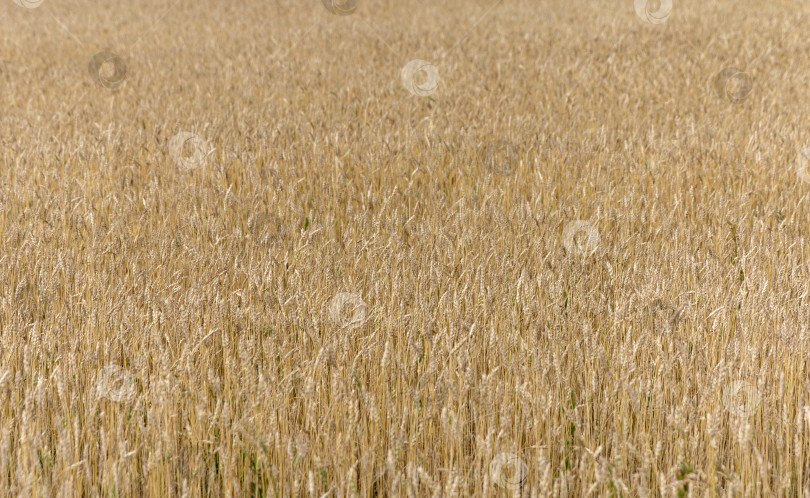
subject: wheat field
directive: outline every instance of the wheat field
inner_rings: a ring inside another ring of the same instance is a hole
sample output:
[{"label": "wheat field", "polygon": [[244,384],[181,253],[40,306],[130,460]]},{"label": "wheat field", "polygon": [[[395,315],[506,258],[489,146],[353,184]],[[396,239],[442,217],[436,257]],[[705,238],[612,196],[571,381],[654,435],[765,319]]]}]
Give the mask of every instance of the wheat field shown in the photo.
[{"label": "wheat field", "polygon": [[798,1],[530,0],[323,0],[140,0],[4,0],[0,16],[0,496],[330,496],[625,496],[810,496],[809,292],[810,58],[806,33],[810,4]]}]

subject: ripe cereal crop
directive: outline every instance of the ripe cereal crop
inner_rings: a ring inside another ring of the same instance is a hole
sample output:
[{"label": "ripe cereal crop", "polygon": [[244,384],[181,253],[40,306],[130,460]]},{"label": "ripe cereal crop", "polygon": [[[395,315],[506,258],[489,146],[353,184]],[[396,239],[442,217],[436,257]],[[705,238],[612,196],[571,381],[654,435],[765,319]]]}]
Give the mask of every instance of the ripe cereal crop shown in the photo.
[{"label": "ripe cereal crop", "polygon": [[796,496],[810,495],[810,354],[810,214],[810,60],[806,32],[810,3],[796,1],[414,0],[198,0],[5,0],[0,12],[0,496],[169,496],[187,497]]}]

